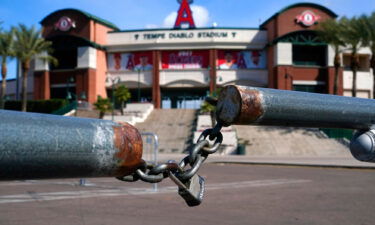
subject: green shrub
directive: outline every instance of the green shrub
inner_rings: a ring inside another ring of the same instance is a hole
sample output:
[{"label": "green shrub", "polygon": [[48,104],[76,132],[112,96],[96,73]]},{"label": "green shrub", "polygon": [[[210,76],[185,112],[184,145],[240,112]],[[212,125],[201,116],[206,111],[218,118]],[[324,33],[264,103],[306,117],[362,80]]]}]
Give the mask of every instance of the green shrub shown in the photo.
[{"label": "green shrub", "polygon": [[[65,99],[52,99],[48,100],[32,100],[28,101],[27,106],[27,112],[48,113],[50,113],[61,108],[66,105],[69,104],[69,101]],[[21,101],[17,101],[11,100],[5,102],[5,109],[8,110],[12,110],[21,111],[22,105]]]},{"label": "green shrub", "polygon": [[111,101],[107,98],[102,98],[99,94],[97,100],[94,104],[95,108],[100,112],[99,116],[100,120],[101,118],[102,120],[105,114],[105,113],[111,111],[113,109]]}]

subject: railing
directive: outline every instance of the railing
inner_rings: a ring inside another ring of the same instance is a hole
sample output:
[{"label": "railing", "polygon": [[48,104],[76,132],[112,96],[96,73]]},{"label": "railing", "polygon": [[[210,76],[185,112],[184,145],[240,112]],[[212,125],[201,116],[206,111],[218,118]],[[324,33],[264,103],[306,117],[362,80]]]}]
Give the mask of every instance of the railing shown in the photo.
[{"label": "railing", "polygon": [[120,124],[109,121],[93,119],[71,117],[67,117],[45,114],[14,112],[14,111],[0,110],[0,119],[1,123],[0,130],[1,135],[0,142],[0,180],[29,179],[100,177],[106,176],[121,177],[133,173],[139,166],[143,164],[142,155],[142,141],[141,136],[135,128],[127,124]]},{"label": "railing", "polygon": [[50,114],[57,115],[64,115],[75,109],[76,110],[78,105],[77,101],[74,101],[70,103],[57,110],[54,111]]},{"label": "railing", "polygon": [[[158,154],[159,144],[158,137],[155,133],[147,132],[142,132],[141,134],[143,142],[143,152],[142,159],[149,163],[156,165],[157,163],[158,158]],[[154,183],[153,186],[153,190],[156,191],[157,191],[157,183]]]},{"label": "railing", "polygon": [[290,126],[303,127],[330,128],[336,128],[358,130],[354,136],[350,144],[350,149],[353,156],[360,161],[375,162],[375,101],[371,99],[355,98],[332,95],[280,90],[229,85],[222,90],[217,104],[217,118],[218,122],[226,126],[234,124],[243,125],[252,125]]},{"label": "railing", "polygon": [[346,138],[347,140],[351,140],[353,137],[353,130],[344,129],[326,128],[321,128],[320,130],[326,134],[329,138],[336,138],[334,139]]}]

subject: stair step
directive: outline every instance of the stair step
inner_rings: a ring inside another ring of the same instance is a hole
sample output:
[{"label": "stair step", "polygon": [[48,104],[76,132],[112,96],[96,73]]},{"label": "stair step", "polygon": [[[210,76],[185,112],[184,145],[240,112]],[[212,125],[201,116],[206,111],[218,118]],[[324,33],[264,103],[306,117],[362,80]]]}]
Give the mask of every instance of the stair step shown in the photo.
[{"label": "stair step", "polygon": [[241,126],[237,125],[233,127],[237,130],[237,136],[240,144],[244,144],[246,149],[246,154],[253,156],[293,156],[297,157],[310,156],[349,156],[350,154],[348,147],[335,140],[325,137],[318,129],[304,128],[282,127],[252,126]]},{"label": "stair step", "polygon": [[144,123],[138,123],[135,125],[140,132],[151,132],[157,134],[159,141],[159,152],[164,153],[181,153],[185,150],[188,145],[188,141],[191,135],[195,120],[196,116],[197,110],[191,109],[154,109],[148,117]]}]

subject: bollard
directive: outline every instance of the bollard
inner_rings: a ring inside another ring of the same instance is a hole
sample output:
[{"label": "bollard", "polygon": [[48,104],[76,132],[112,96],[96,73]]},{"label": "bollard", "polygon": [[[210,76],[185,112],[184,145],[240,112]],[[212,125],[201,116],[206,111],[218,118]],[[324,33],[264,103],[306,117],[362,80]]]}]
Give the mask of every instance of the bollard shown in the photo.
[{"label": "bollard", "polygon": [[97,177],[110,176],[114,177],[127,175],[132,173],[143,163],[142,156],[142,139],[137,129],[126,123],[115,123],[111,121],[59,116],[44,114],[15,112],[15,111],[0,110],[0,180],[29,179]]},{"label": "bollard", "polygon": [[251,124],[258,125],[289,126],[304,127],[331,128],[362,129],[367,130],[375,124],[375,101],[371,99],[355,98],[332,95],[271,89],[230,85],[223,88],[219,97],[217,105],[217,118],[225,127],[233,124],[242,125],[247,125]]}]

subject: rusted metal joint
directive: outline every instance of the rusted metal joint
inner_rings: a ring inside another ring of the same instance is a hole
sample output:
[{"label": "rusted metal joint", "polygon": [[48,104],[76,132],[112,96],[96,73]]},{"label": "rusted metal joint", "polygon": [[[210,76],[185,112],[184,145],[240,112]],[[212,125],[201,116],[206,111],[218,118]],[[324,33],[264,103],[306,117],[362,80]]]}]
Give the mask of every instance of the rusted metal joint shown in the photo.
[{"label": "rusted metal joint", "polygon": [[125,176],[134,172],[138,167],[144,163],[142,159],[142,139],[140,134],[136,128],[126,123],[121,124],[103,120],[56,116],[52,115],[31,113],[25,113],[12,111],[0,110],[0,119],[1,123],[0,128],[0,180],[29,179],[58,178],[89,177],[97,177],[110,176],[114,177]]}]

